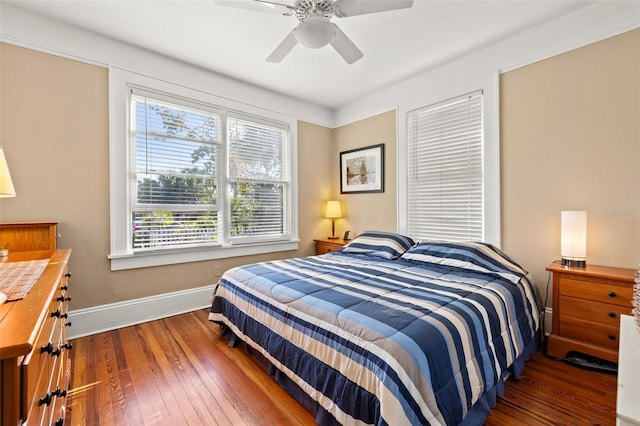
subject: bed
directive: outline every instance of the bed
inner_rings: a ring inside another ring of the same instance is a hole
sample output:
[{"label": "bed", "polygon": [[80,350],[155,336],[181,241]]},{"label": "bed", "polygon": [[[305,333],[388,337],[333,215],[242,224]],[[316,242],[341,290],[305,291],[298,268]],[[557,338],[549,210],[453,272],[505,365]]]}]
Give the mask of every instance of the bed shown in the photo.
[{"label": "bed", "polygon": [[209,319],[222,325],[233,344],[241,342],[268,362],[277,381],[300,402],[311,409],[319,425],[373,425],[481,424],[503,391],[503,382],[510,375],[519,376],[527,357],[538,349],[541,302],[538,292],[529,273],[493,245],[480,243],[413,242],[409,237],[387,232],[366,231],[338,251],[321,255],[252,264],[228,270],[215,287]]}]

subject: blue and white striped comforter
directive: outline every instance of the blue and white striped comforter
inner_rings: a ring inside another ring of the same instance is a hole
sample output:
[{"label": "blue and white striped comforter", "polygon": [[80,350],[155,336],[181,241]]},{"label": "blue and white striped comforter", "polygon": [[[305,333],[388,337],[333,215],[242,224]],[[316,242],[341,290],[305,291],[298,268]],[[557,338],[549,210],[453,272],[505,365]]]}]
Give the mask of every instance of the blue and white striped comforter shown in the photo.
[{"label": "blue and white striped comforter", "polygon": [[536,287],[523,276],[516,278],[444,265],[404,260],[386,260],[338,252],[325,255],[261,263],[235,268],[225,273],[215,290],[210,320],[223,323],[240,338],[263,355],[342,424],[412,425],[425,424],[458,424],[484,392],[493,388],[536,335],[539,321]]}]

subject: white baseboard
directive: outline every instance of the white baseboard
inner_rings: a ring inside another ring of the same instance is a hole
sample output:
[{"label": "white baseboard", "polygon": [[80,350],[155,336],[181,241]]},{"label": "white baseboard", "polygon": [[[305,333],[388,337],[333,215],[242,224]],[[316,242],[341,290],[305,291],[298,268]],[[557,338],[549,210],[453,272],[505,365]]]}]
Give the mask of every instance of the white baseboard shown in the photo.
[{"label": "white baseboard", "polygon": [[[70,311],[68,316],[72,324],[69,330],[69,338],[72,339],[158,319],[205,308],[210,306],[210,299],[213,292],[213,285],[202,287],[110,304],[89,308]],[[544,311],[544,333],[547,337],[551,333],[552,325],[552,307],[546,307]]]},{"label": "white baseboard", "polygon": [[82,309],[75,310],[68,312],[69,320],[72,324],[69,330],[69,338],[72,339],[163,318],[204,308],[210,306],[210,299],[213,292],[213,285],[131,300]]}]

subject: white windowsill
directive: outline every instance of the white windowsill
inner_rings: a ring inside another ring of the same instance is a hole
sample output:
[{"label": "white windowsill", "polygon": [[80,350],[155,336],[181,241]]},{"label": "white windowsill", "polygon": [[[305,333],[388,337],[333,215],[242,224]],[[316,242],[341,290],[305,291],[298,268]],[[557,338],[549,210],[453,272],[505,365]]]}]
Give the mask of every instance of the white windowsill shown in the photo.
[{"label": "white windowsill", "polygon": [[260,244],[210,247],[205,249],[194,249],[178,251],[156,252],[151,252],[131,254],[112,254],[107,257],[111,260],[111,270],[113,271],[166,265],[226,258],[241,256],[246,256],[276,252],[298,250],[299,240],[288,240],[280,242],[271,242]]}]

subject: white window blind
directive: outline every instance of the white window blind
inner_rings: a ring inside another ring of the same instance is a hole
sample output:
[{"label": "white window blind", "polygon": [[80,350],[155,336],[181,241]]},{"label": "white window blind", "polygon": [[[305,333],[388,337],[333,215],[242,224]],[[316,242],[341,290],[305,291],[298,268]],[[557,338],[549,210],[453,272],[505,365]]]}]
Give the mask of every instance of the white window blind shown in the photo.
[{"label": "white window blind", "polygon": [[407,117],[407,231],[413,238],[458,241],[472,240],[484,241],[483,215],[483,94],[479,92],[408,112]]},{"label": "white window blind", "polygon": [[169,247],[173,248],[216,243],[220,238],[220,218],[218,204],[218,173],[220,158],[221,132],[221,116],[216,112],[154,98],[134,91],[131,100],[131,138],[134,142],[133,156],[135,164],[132,186],[132,247],[134,251],[152,250]]},{"label": "white window blind", "polygon": [[286,211],[288,202],[289,184],[288,160],[286,155],[288,151],[288,128],[261,122],[253,118],[231,115],[227,118],[227,137],[229,149],[229,173],[228,190],[230,198],[230,239],[235,242],[252,240],[257,236],[270,236],[283,237],[289,233]]}]

